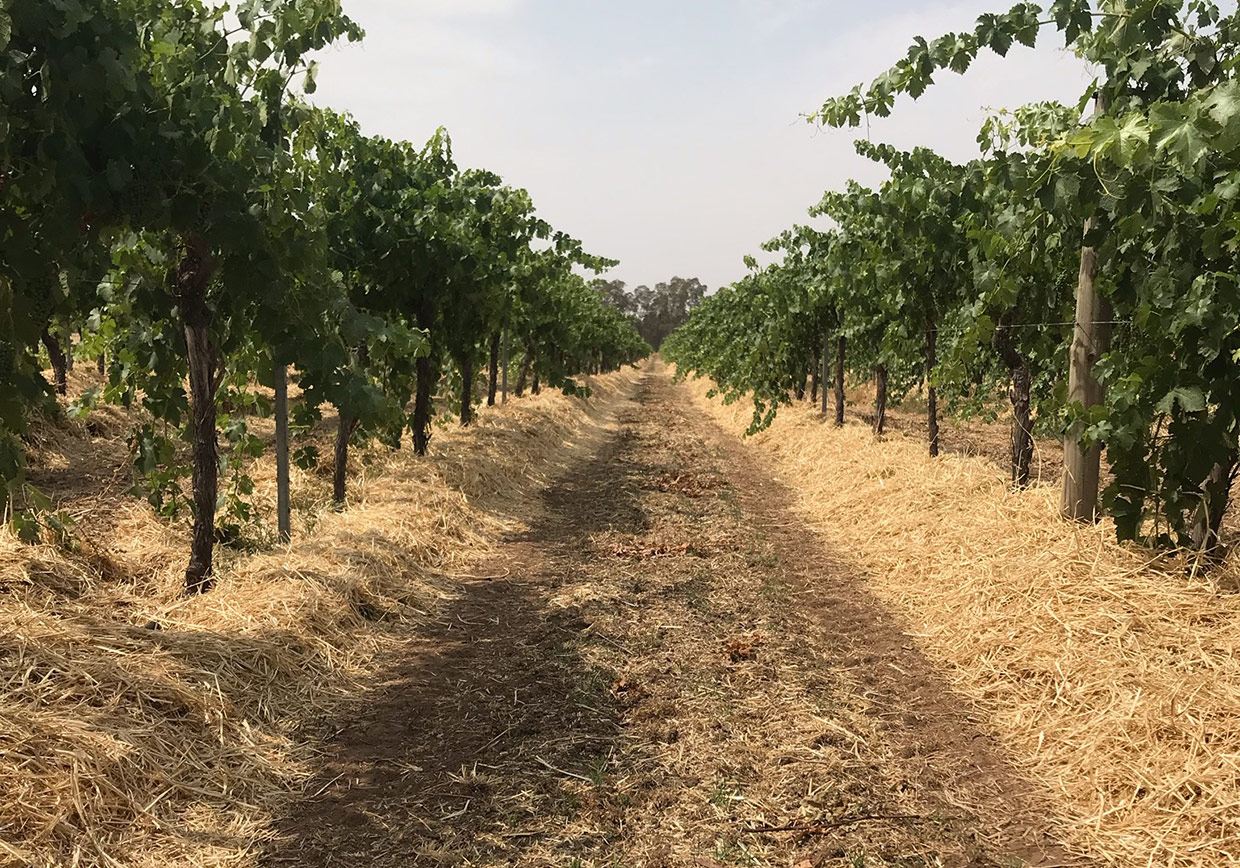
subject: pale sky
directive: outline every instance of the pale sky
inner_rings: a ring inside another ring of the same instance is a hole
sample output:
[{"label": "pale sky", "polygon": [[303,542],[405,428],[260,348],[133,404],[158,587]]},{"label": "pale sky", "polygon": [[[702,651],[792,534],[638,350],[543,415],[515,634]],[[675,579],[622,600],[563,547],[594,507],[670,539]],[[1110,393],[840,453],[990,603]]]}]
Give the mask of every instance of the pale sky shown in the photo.
[{"label": "pale sky", "polygon": [[[495,170],[511,185],[528,188],[543,219],[584,241],[587,251],[622,261],[611,275],[633,286],[679,277],[697,277],[713,289],[744,275],[743,255],[798,221],[826,189],[839,189],[850,178],[875,185],[882,172],[851,148],[861,130],[817,130],[802,119],[824,101],[876,76],[903,55],[912,38],[971,28],[979,12],[1006,10],[1011,0],[562,0],[346,0],[345,9],[369,33],[364,43],[325,52],[315,102],[353,113],[366,132],[423,144],[441,124],[451,132],[458,164]],[[893,118],[873,122],[869,137],[905,148],[924,144],[957,161],[977,155],[976,135],[988,109],[1048,99],[1075,102],[1094,77],[1080,60],[1053,47],[1056,35],[1048,32],[1046,49],[1014,48],[1005,61],[985,53],[963,78],[947,71],[921,101],[900,100]]]}]

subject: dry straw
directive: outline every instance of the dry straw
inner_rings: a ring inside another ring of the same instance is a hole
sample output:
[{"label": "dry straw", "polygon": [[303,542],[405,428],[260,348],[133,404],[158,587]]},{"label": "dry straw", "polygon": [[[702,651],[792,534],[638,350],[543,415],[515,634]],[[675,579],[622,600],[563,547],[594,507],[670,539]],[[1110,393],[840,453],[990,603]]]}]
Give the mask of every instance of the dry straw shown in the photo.
[{"label": "dry straw", "polygon": [[[296,474],[293,501],[301,506],[294,545],[225,558],[216,592],[190,601],[178,594],[188,539],[183,527],[168,525],[125,492],[124,427],[110,410],[98,411],[93,441],[82,431],[49,432],[34,451],[48,481],[61,483],[65,508],[80,520],[80,549],[25,545],[0,534],[0,865],[69,866],[226,866],[252,864],[274,814],[307,778],[317,724],[340,712],[360,678],[446,595],[511,524],[536,507],[536,490],[572,453],[572,443],[590,437],[609,406],[637,376],[630,372],[594,379],[595,398],[589,403],[557,394],[529,397],[485,414],[474,429],[437,431],[429,460],[378,450],[357,463],[364,478],[351,490],[352,509],[340,514],[328,508],[328,482],[316,473]],[[272,469],[264,464],[253,468],[261,493],[271,494]]]},{"label": "dry straw", "polygon": [[[872,590],[898,613],[929,655],[943,663],[957,690],[989,712],[992,727],[1013,758],[1045,789],[1055,808],[1054,829],[1062,839],[1105,862],[1127,866],[1216,866],[1240,863],[1240,596],[1227,591],[1239,578],[1233,561],[1207,581],[1147,551],[1117,545],[1110,526],[1086,527],[1059,520],[1057,488],[1050,483],[1019,493],[1010,490],[1002,470],[986,458],[952,455],[930,460],[923,441],[896,434],[879,441],[859,422],[837,431],[807,407],[783,410],[773,428],[749,442],[771,456],[810,521],[838,551],[850,551]],[[743,404],[726,407],[705,397],[705,384],[692,383],[694,400],[731,431],[742,432],[751,415]]]}]

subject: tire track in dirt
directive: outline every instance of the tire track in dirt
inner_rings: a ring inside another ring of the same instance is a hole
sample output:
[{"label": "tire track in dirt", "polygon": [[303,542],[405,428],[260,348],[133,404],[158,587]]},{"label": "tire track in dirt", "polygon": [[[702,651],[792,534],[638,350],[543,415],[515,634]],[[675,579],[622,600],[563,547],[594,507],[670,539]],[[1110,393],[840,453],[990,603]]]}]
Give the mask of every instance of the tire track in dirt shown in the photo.
[{"label": "tire track in dirt", "polygon": [[662,371],[651,369],[612,437],[547,492],[545,516],[507,543],[490,573],[507,578],[471,584],[439,614],[330,744],[312,794],[281,823],[266,864],[402,866],[684,866],[1077,865],[1041,828],[1037,795],[1004,761],[960,702],[861,584],[830,565],[823,541],[801,527],[790,508],[791,496],[731,437],[693,407]]}]

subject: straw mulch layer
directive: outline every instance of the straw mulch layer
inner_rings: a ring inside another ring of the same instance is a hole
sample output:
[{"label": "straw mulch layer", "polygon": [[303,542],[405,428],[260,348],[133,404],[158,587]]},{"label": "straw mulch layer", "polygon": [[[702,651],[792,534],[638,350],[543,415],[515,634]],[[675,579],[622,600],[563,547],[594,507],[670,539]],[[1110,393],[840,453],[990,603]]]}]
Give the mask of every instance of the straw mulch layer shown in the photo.
[{"label": "straw mulch layer", "polygon": [[[1051,483],[1018,494],[1009,490],[1004,470],[984,458],[950,454],[929,460],[924,442],[895,433],[880,441],[856,421],[837,431],[810,409],[784,409],[772,429],[747,442],[773,457],[813,526],[868,577],[868,586],[898,613],[929,656],[946,664],[955,688],[987,710],[995,733],[1011,756],[1053,795],[1055,829],[1065,842],[1117,865],[1216,866],[1240,862],[1240,597],[1228,590],[1240,577],[1234,560],[1207,580],[1151,553],[1115,544],[1111,526],[1079,527],[1058,519],[1058,489]],[[737,434],[749,423],[750,412],[743,403],[727,407],[706,397],[706,383],[686,385],[697,404]]]},{"label": "straw mulch layer", "polygon": [[263,865],[311,868],[348,865],[495,868],[858,868],[1007,868],[1024,863],[1065,868],[1084,865],[1043,833],[1044,810],[971,722],[969,706],[954,696],[894,622],[845,571],[822,563],[823,542],[789,511],[791,498],[741,446],[688,401],[656,365],[599,447],[557,479],[545,493],[545,511],[512,537],[476,580],[390,662],[331,741],[303,801],[291,807]]},{"label": "straw mulch layer", "polygon": [[[474,429],[437,432],[429,459],[377,450],[359,456],[350,509],[340,514],[329,508],[330,482],[320,473],[294,471],[295,538],[292,547],[267,547],[249,555],[221,550],[217,591],[192,601],[180,595],[188,536],[183,522],[168,524],[127,492],[126,419],[115,409],[101,408],[83,425],[47,431],[34,450],[34,476],[79,522],[73,546],[24,546],[7,534],[0,536],[0,865],[69,866],[243,865],[251,862],[274,814],[312,770],[314,734],[402,632],[418,629],[511,525],[536,506],[536,493],[633,385],[633,371],[595,379],[591,402],[546,393],[486,411]],[[261,492],[270,488],[271,467],[254,467]]]}]

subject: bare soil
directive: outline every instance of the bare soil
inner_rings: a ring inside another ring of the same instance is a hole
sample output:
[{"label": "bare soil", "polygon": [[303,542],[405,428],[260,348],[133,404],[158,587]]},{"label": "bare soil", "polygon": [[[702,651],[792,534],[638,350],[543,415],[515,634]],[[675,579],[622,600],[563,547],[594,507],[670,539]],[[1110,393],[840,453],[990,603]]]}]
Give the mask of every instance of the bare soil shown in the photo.
[{"label": "bare soil", "polygon": [[316,778],[278,824],[278,838],[263,858],[267,866],[741,866],[1063,866],[1088,864],[1059,845],[1044,827],[1044,796],[1004,759],[979,713],[954,694],[900,626],[792,512],[790,494],[753,455],[695,408],[663,372],[650,371],[607,439],[547,491],[542,516],[506,542],[501,555],[436,614],[432,626],[407,640],[326,746]]}]

